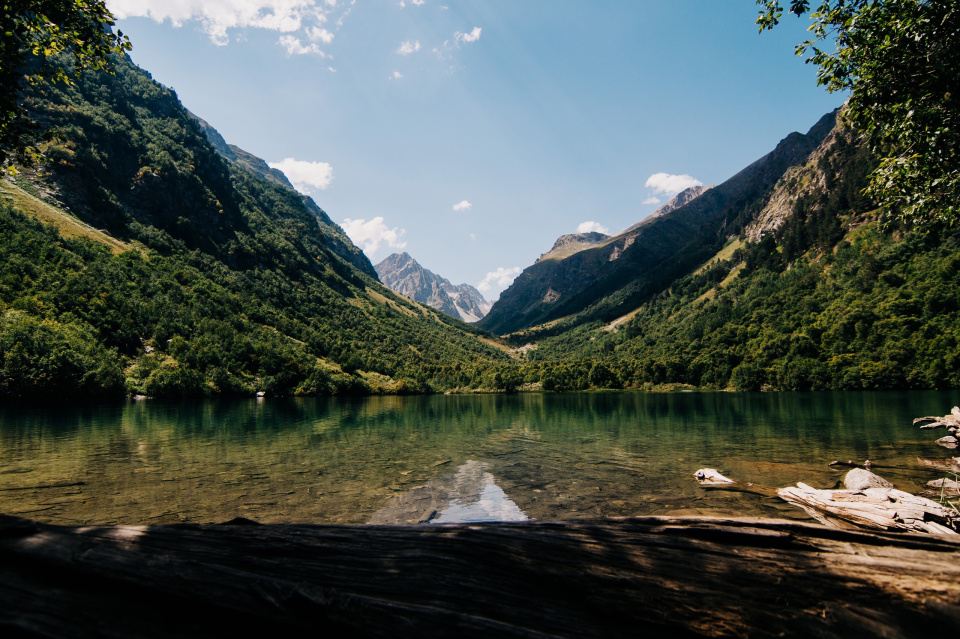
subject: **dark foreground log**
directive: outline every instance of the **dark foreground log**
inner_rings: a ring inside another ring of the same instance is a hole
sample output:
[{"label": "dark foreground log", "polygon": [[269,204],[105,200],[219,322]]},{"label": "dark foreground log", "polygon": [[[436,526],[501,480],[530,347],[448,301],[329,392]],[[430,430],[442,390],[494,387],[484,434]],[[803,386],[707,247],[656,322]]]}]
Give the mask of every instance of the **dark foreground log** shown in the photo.
[{"label": "dark foreground log", "polygon": [[374,637],[708,636],[927,637],[960,628],[960,543],[943,537],[847,531],[786,521],[657,518],[549,523],[367,527],[288,525],[191,525],[67,528],[0,516],[0,636],[113,637],[335,636]]}]

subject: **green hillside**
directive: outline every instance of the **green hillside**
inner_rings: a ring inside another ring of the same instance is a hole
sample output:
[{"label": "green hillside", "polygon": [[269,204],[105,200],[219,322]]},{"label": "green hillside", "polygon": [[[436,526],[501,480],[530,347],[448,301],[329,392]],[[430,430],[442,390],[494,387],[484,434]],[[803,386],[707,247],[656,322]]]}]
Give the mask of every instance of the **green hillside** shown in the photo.
[{"label": "green hillside", "polygon": [[0,206],[0,396],[10,398],[71,398],[137,392],[157,396],[266,392],[272,394],[442,390],[460,383],[464,366],[485,369],[508,358],[476,329],[393,294],[369,275],[369,263],[320,209],[289,188],[221,157],[175,95],[123,58],[116,61],[116,74],[84,73],[74,85],[43,86],[27,96],[26,103],[39,121],[58,130],[60,137],[42,147],[47,159],[37,171],[23,171],[16,186],[6,181]]},{"label": "green hillside", "polygon": [[803,164],[834,127],[837,114],[829,112],[805,134],[791,133],[765,156],[684,206],[634,227],[597,247],[585,249],[563,259],[541,261],[527,268],[501,296],[479,326],[500,334],[517,332],[551,321],[570,317],[576,324],[595,320],[610,321],[634,309],[668,286],[673,279],[688,272],[710,257],[724,244],[726,237],[744,227],[762,204],[771,187],[793,166]]},{"label": "green hillside", "polygon": [[960,385],[960,229],[941,227],[918,232],[881,224],[862,191],[874,162],[853,133],[843,129],[812,163],[781,181],[787,192],[800,193],[779,227],[752,243],[746,241],[747,229],[706,265],[680,277],[620,323],[561,323],[541,332],[531,331],[517,338],[537,343],[529,352],[522,372],[523,380],[557,388],[681,385],[749,390],[945,389]]}]

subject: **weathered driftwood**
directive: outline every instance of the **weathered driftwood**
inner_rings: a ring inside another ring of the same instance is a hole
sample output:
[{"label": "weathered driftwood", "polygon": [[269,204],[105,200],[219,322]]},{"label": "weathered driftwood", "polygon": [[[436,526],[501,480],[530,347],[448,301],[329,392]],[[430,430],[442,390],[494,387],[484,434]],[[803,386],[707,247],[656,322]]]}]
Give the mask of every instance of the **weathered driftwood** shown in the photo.
[{"label": "weathered driftwood", "polygon": [[705,468],[695,471],[694,476],[704,489],[718,489],[736,492],[743,492],[763,495],[764,496],[776,496],[776,490],[769,487],[751,483],[735,481],[724,476],[715,469]]},{"label": "weathered driftwood", "polygon": [[[917,496],[895,489],[891,483],[866,469],[854,468],[844,478],[845,488],[839,490],[817,489],[801,482],[797,486],[777,489],[773,492],[786,501],[801,508],[816,520],[828,525],[840,527],[861,527],[889,531],[905,531],[938,534],[956,535],[955,528],[958,522],[958,512],[924,497]],[[734,487],[740,483],[723,476],[713,469],[701,469],[694,474],[705,487]],[[712,484],[703,482],[701,476],[708,477],[715,473],[725,481]],[[771,491],[765,487],[748,484],[752,492]]]},{"label": "weathered driftwood", "polygon": [[877,464],[874,463],[870,460],[866,460],[862,463],[855,462],[851,460],[846,461],[834,460],[829,463],[828,466],[835,467],[843,467],[871,469],[885,469],[898,468],[896,466]]},{"label": "weathered driftwood", "polygon": [[[913,425],[924,424],[919,427],[922,429],[933,429],[943,427],[954,432],[960,429],[960,407],[954,407],[949,415],[941,416],[930,416],[917,418],[913,420]],[[931,422],[926,424],[923,422]]]},{"label": "weathered driftwood", "polygon": [[813,488],[803,483],[798,483],[797,487],[787,487],[778,490],[778,494],[785,500],[802,508],[813,517],[825,523],[833,523],[823,517],[837,518],[863,527],[891,531],[897,530],[956,535],[953,528],[956,512],[929,499],[891,488],[870,488],[859,490],[822,490]]},{"label": "weathered driftwood", "polygon": [[725,636],[751,637],[950,636],[960,621],[960,542],[944,537],[856,532],[786,521],[662,518],[544,523],[378,527],[222,525],[136,526],[65,528],[0,517],[0,636],[127,637],[347,636],[352,637],[454,636],[459,637],[680,637]]}]

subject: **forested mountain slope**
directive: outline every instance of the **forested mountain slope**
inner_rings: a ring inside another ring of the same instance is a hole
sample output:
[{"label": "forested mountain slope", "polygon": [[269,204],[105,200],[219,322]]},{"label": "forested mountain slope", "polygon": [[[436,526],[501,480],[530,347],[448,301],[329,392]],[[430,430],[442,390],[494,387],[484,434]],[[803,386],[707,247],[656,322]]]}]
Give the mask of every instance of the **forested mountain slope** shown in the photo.
[{"label": "forested mountain slope", "polygon": [[836,113],[829,113],[806,134],[793,133],[780,142],[775,149],[722,184],[708,190],[684,206],[644,223],[597,247],[580,251],[564,259],[540,261],[526,269],[502,295],[478,326],[503,335],[554,320],[571,317],[573,323],[595,320],[610,321],[634,309],[670,285],[673,279],[684,274],[716,253],[729,235],[738,233],[762,205],[763,198],[790,167],[804,163],[835,125]]},{"label": "forested mountain slope", "polygon": [[678,278],[619,325],[596,322],[570,327],[540,341],[529,352],[520,377],[527,382],[539,381],[547,388],[646,386],[670,384],[749,390],[943,389],[960,387],[960,229],[939,226],[920,233],[895,225],[884,226],[863,190],[875,162],[850,127],[839,127],[804,164],[787,173],[769,195],[765,205],[716,258]]},{"label": "forested mountain slope", "polygon": [[462,382],[463,364],[484,370],[507,356],[481,338],[477,330],[396,295],[377,282],[368,261],[319,208],[288,187],[246,168],[250,161],[225,160],[176,97],[123,57],[116,61],[116,74],[84,73],[74,85],[40,86],[25,98],[39,122],[59,129],[59,138],[42,146],[47,159],[37,171],[22,172],[17,185],[6,183],[0,207],[0,397],[88,397],[133,391],[155,395],[264,392],[279,394],[443,389]]}]

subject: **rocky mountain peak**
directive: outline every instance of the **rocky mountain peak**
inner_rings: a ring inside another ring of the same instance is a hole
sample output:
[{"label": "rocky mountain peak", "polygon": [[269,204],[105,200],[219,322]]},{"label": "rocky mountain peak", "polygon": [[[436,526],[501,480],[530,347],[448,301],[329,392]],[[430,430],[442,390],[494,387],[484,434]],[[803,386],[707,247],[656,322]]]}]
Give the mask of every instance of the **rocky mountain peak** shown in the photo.
[{"label": "rocky mountain peak", "polygon": [[476,288],[468,284],[454,285],[448,280],[424,268],[406,252],[391,254],[374,267],[382,283],[395,292],[415,301],[427,305],[455,318],[468,322],[475,322],[481,319],[488,313],[492,303],[487,301]]}]

